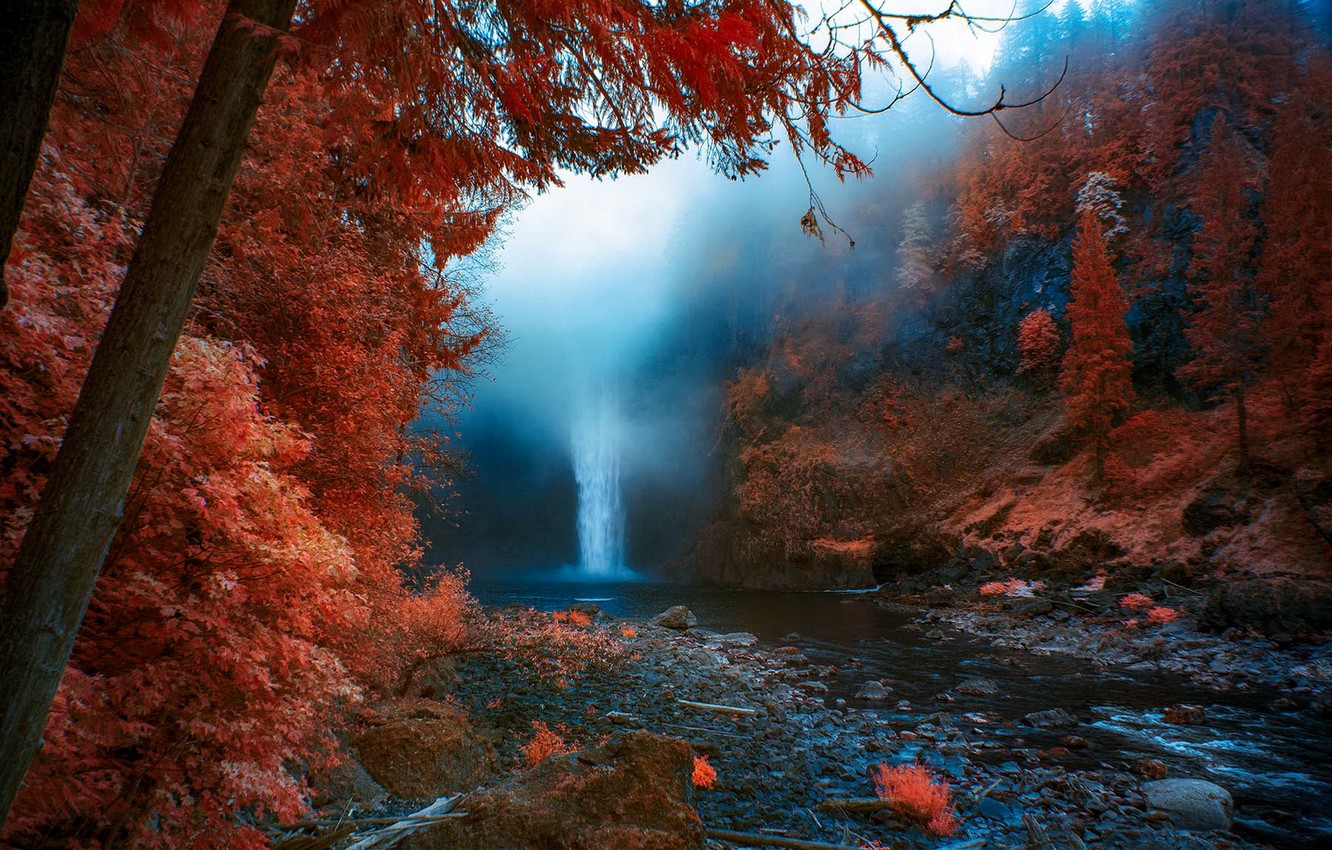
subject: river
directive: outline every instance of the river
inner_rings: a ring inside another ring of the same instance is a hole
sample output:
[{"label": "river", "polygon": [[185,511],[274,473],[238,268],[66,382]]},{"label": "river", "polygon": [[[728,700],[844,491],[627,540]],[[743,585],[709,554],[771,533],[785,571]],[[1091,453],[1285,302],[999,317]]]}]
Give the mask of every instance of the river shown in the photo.
[{"label": "river", "polygon": [[[1068,730],[1033,730],[1017,722],[1028,712],[1060,707],[1082,721],[1074,731],[1091,745],[1070,755],[1070,765],[1127,767],[1146,758],[1162,761],[1173,776],[1205,778],[1230,789],[1236,800],[1236,829],[1279,848],[1332,848],[1332,724],[1315,713],[1272,709],[1277,693],[1219,693],[1167,677],[1097,667],[1084,659],[1003,649],[956,632],[945,639],[928,638],[906,612],[882,606],[853,593],[745,591],[649,582],[550,581],[546,572],[525,577],[474,578],[471,590],[481,604],[559,610],[578,602],[593,602],[613,616],[647,618],[674,604],[686,604],[698,617],[700,627],[721,632],[748,631],[767,644],[792,644],[820,663],[839,664],[842,674],[829,682],[828,702],[844,699],[858,706],[853,694],[869,679],[891,678],[895,697],[920,705],[933,705],[937,696],[967,678],[984,677],[999,685],[998,697],[957,696],[949,711],[984,713],[994,725],[991,732],[1036,746],[1054,746]],[[1163,722],[1163,708],[1181,703],[1206,707],[1205,724],[1176,725]],[[891,704],[876,709],[890,720],[897,710]],[[1007,757],[1003,748],[993,750],[995,760]],[[864,667],[846,666],[847,659],[857,659]]]}]

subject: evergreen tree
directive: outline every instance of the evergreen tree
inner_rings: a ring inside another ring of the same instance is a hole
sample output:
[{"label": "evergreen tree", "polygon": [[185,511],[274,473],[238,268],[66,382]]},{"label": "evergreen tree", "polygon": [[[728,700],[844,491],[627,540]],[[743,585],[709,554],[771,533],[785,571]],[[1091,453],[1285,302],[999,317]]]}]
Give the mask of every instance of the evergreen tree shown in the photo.
[{"label": "evergreen tree", "polygon": [[1073,246],[1074,262],[1070,286],[1071,298],[1067,311],[1073,340],[1064,357],[1060,381],[1066,411],[1071,421],[1093,444],[1095,458],[1095,481],[1099,482],[1104,474],[1110,431],[1129,410],[1134,399],[1129,358],[1131,343],[1124,317],[1126,306],[1111,264],[1101,222],[1091,209],[1081,214],[1078,234]]},{"label": "evergreen tree", "polygon": [[1180,375],[1201,388],[1235,396],[1240,470],[1247,470],[1250,458],[1245,390],[1254,382],[1264,353],[1261,332],[1262,308],[1253,282],[1252,259],[1258,232],[1250,195],[1257,189],[1259,162],[1222,116],[1213,125],[1211,149],[1203,159],[1194,196],[1194,211],[1204,220],[1195,238],[1189,277],[1197,310],[1191,317],[1186,334],[1197,355],[1180,369]]}]

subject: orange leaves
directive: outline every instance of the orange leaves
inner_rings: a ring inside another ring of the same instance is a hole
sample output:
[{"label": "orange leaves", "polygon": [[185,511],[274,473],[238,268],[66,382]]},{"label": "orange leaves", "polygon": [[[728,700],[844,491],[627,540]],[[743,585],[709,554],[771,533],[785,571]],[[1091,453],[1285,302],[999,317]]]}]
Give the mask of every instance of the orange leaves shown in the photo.
[{"label": "orange leaves", "polygon": [[1120,599],[1120,606],[1124,608],[1137,610],[1141,609],[1148,608],[1154,605],[1154,601],[1150,597],[1138,592],[1134,592],[1126,595]]},{"label": "orange leaves", "polygon": [[953,808],[951,791],[947,781],[934,782],[925,766],[921,765],[905,766],[891,766],[879,763],[871,772],[878,797],[890,802],[893,811],[905,819],[921,825],[934,834],[944,836],[952,834],[956,828],[956,816]]},{"label": "orange leaves", "polygon": [[592,621],[591,617],[583,611],[571,610],[565,611],[557,611],[552,616],[555,621],[577,627],[587,627],[591,625]]},{"label": "orange leaves", "polygon": [[529,768],[534,767],[552,756],[575,752],[577,748],[566,741],[567,730],[561,725],[556,726],[560,731],[553,730],[541,721],[533,721],[534,736],[522,748],[524,763]]},{"label": "orange leaves", "polygon": [[710,764],[707,756],[694,756],[691,780],[694,786],[701,789],[711,789],[715,784],[717,777],[717,772]]},{"label": "orange leaves", "polygon": [[1049,312],[1043,308],[1039,308],[1020,320],[1018,328],[1018,348],[1021,358],[1018,373],[1028,373],[1038,378],[1047,377],[1057,371],[1062,354],[1062,342],[1057,328]]},{"label": "orange leaves", "polygon": [[1163,606],[1154,606],[1148,610],[1148,619],[1151,624],[1156,625],[1164,625],[1174,621],[1178,618],[1179,612],[1175,609]]}]

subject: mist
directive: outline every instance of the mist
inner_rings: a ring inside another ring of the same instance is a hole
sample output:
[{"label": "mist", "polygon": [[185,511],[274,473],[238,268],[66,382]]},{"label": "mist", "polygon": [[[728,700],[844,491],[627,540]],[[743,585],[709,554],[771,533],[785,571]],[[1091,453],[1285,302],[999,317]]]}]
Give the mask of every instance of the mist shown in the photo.
[{"label": "mist", "polygon": [[[724,382],[782,326],[870,299],[892,305],[904,211],[917,201],[951,200],[927,197],[930,172],[949,164],[961,137],[960,123],[919,92],[884,113],[835,120],[833,135],[875,169],[873,178],[841,182],[817,162],[798,163],[783,142],[762,177],[730,182],[691,152],[640,174],[601,181],[575,176],[516,212],[506,230],[484,288],[509,340],[502,357],[475,390],[474,403],[458,424],[458,442],[468,455],[470,474],[460,480],[446,516],[422,514],[431,562],[466,565],[477,575],[505,569],[552,570],[589,561],[587,516],[579,516],[579,457],[588,458],[588,423],[613,436],[613,473],[583,471],[584,482],[597,477],[604,505],[618,505],[600,531],[627,566],[644,573],[678,570],[717,501],[716,446]],[[964,34],[937,42],[940,57],[931,82],[952,101],[981,102],[995,85],[976,76],[993,53],[995,38]],[[811,188],[827,214],[820,239],[803,235],[799,219],[811,205]],[[905,333],[913,321],[912,306],[902,301],[885,319],[887,333]],[[893,91],[882,83],[866,101],[886,102]]]}]

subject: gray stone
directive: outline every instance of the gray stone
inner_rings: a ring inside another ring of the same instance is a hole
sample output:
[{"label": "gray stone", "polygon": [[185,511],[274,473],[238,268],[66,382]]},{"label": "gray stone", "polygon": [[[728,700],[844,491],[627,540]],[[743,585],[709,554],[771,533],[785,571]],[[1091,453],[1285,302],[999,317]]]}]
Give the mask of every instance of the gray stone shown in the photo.
[{"label": "gray stone", "polygon": [[956,693],[971,696],[996,696],[999,692],[998,686],[989,679],[978,678],[963,681],[953,689]]},{"label": "gray stone", "polygon": [[1031,713],[1024,716],[1024,721],[1031,726],[1046,728],[1071,726],[1077,723],[1076,718],[1060,707]]},{"label": "gray stone", "polygon": [[1195,779],[1165,779],[1145,783],[1140,787],[1149,807],[1167,814],[1176,827],[1184,829],[1213,830],[1228,830],[1232,824],[1233,802],[1231,794],[1224,788],[1208,781]]},{"label": "gray stone", "polygon": [[652,618],[652,624],[659,626],[680,630],[691,628],[697,624],[697,618],[686,606],[676,605],[660,613]]},{"label": "gray stone", "polygon": [[885,701],[891,698],[892,688],[889,687],[878,681],[868,681],[859,689],[855,695],[858,699],[874,701]]}]

